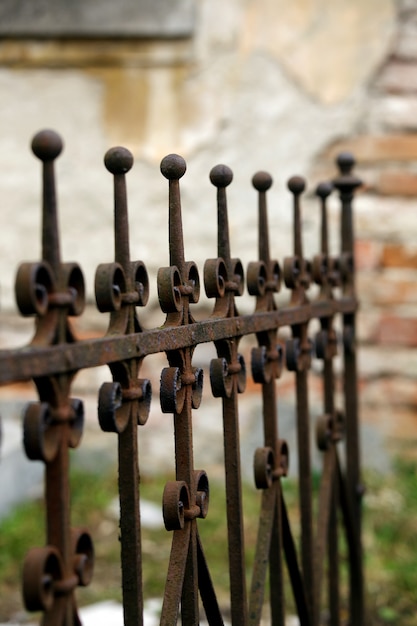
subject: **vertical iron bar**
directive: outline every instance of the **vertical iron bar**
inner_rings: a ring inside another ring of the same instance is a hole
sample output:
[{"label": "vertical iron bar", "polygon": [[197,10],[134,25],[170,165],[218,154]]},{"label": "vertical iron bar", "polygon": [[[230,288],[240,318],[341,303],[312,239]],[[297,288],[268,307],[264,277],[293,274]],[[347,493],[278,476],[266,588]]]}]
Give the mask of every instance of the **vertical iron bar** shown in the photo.
[{"label": "vertical iron bar", "polygon": [[[74,574],[70,566],[71,558],[71,548],[69,535],[70,527],[70,493],[68,481],[69,477],[69,454],[66,434],[69,434],[68,424],[60,425],[61,433],[61,439],[59,449],[53,461],[46,464],[45,475],[45,492],[47,512],[47,544],[57,547],[61,555],[64,570],[63,576],[66,580]],[[66,602],[64,606],[63,620],[58,626],[73,626],[74,620],[74,613],[72,603]]]},{"label": "vertical iron bar", "polygon": [[[301,518],[301,546],[303,577],[305,585],[308,604],[312,615],[314,615],[314,592],[313,525],[312,521],[313,517],[312,484],[310,443],[310,422],[308,402],[308,373],[305,369],[296,372],[296,400],[297,422],[297,437],[299,461],[300,512]],[[303,332],[307,331],[303,327]]]},{"label": "vertical iron bar", "polygon": [[335,470],[335,450],[333,444],[329,442],[329,446],[324,453],[324,461],[319,494],[317,534],[315,540],[315,607],[316,613],[314,623],[319,625],[320,621],[320,611],[322,595],[322,583],[324,567],[324,561],[326,553],[326,543],[328,535],[331,512],[331,508],[333,503],[333,486]]},{"label": "vertical iron bar", "polygon": [[[329,522],[328,535],[328,591],[330,619],[330,626],[340,626],[340,582],[339,563],[338,518],[337,511],[339,498],[338,497],[338,482],[336,474],[333,480],[333,486],[332,499]],[[335,475],[337,470],[336,466]]]},{"label": "vertical iron bar", "polygon": [[[269,534],[269,563],[271,626],[283,626],[285,622],[285,616],[283,570],[282,519],[280,502],[281,498],[281,489],[280,476],[276,475],[271,485],[267,489],[273,493],[273,498],[264,494],[261,515],[266,517],[273,513],[272,525]],[[259,261],[263,263],[265,275],[260,279],[261,265],[258,265],[258,279],[262,287],[257,296],[256,309],[269,311],[276,310],[274,295],[280,288],[280,268],[276,261],[271,260],[270,251],[267,204],[266,194],[273,182],[272,178],[269,173],[260,171],[253,176],[252,183],[254,187],[258,192],[258,253]],[[264,445],[274,451],[275,472],[282,468],[281,449],[279,438],[278,418],[276,388],[276,379],[281,375],[281,354],[277,346],[276,330],[269,333],[258,334],[258,342],[266,351],[267,357],[263,367],[264,379],[262,383],[262,393]],[[260,584],[260,579],[253,576],[253,585]],[[271,508],[271,512],[264,505],[264,500]],[[265,577],[262,582],[265,586]]]},{"label": "vertical iron bar", "polygon": [[[339,593],[339,575],[338,542],[337,509],[338,504],[337,493],[337,484],[336,467],[333,463],[332,480],[332,490],[330,504],[330,513],[328,523],[328,589],[330,616],[330,620],[331,626],[339,626],[340,622]],[[332,359],[324,358],[324,394],[325,400],[324,404],[325,414],[335,416],[334,395],[334,376]],[[336,456],[337,452],[333,442],[330,444],[335,448],[330,452]]]},{"label": "vertical iron bar", "polygon": [[[297,430],[297,440],[299,460],[299,490],[301,525],[301,555],[303,575],[308,606],[312,616],[312,623],[315,615],[314,578],[313,506],[311,458],[310,443],[310,421],[308,395],[308,369],[310,365],[311,353],[311,348],[308,338],[308,323],[293,327],[293,336],[297,338],[299,355],[295,367]],[[305,188],[305,182],[302,177],[294,176],[288,182],[288,187],[293,196],[293,209],[294,221],[293,225],[294,247],[294,257],[299,267],[299,274],[294,281],[292,297],[292,304],[308,304],[306,290],[309,285],[309,278],[307,264],[303,256],[301,229],[301,218],[300,197]]]},{"label": "vertical iron bar", "polygon": [[[351,622],[360,626],[364,623],[364,601],[361,535],[361,503],[362,489],[360,473],[360,455],[357,384],[357,368],[355,347],[356,337],[356,317],[353,313],[344,316],[345,345],[344,360],[345,371],[344,386],[346,419],[347,479],[349,496],[354,517],[355,533],[358,544],[355,551],[358,557],[357,568],[351,563],[350,580],[350,600]],[[352,272],[344,287],[344,292],[351,295],[355,294],[354,267],[354,230],[352,204],[354,190],[361,185],[361,180],[352,174],[355,159],[348,153],[342,153],[337,160],[340,171],[340,175],[333,181],[340,194],[342,209],[342,230],[341,234],[342,254],[351,258]]]},{"label": "vertical iron bar", "polygon": [[[60,443],[57,453],[51,462],[46,463],[45,470],[45,492],[47,516],[47,543],[58,548],[61,555],[64,569],[64,578],[71,576],[73,572],[69,569],[70,553],[69,533],[70,525],[70,494],[68,481],[69,477],[69,458],[68,445],[69,431],[68,424],[60,424]],[[58,221],[58,212],[54,168],[54,161],[62,151],[63,145],[61,138],[54,131],[44,131],[35,136],[32,142],[32,148],[35,155],[43,161],[42,222],[42,255],[44,260],[48,262],[52,269],[55,277],[59,277],[61,269],[61,260]],[[72,608],[67,602],[62,626],[70,626],[72,615]],[[52,397],[48,397],[44,400],[51,401]]]},{"label": "vertical iron bar", "polygon": [[185,626],[199,624],[199,619],[198,568],[196,534],[196,520],[191,520],[191,531],[186,568],[184,576],[184,582],[182,591],[181,614],[182,624]]},{"label": "vertical iron bar", "polygon": [[[193,348],[186,348],[182,351],[175,351],[167,356],[171,366],[178,367],[182,379],[180,386],[184,385],[185,389],[178,393],[185,393],[183,406],[174,412],[175,460],[176,464],[176,480],[185,482],[188,488],[191,508],[196,504],[197,488],[195,481],[193,450],[192,417],[192,386],[195,381],[193,377],[192,358]],[[189,278],[186,268],[182,222],[180,187],[179,181],[186,171],[186,164],[183,158],[178,155],[172,154],[164,158],[161,163],[161,172],[169,182],[169,238],[170,266],[175,266],[179,272],[182,289],[189,287]],[[190,535],[188,545],[186,562],[183,578],[181,601],[181,618],[183,626],[190,626],[199,623],[199,606],[198,551],[197,524],[196,519],[186,521]],[[187,297],[183,290],[180,308],[181,314],[169,323],[187,324],[193,321],[189,312],[190,292]],[[181,294],[181,287],[175,286]]]},{"label": "vertical iron bar", "polygon": [[[196,496],[196,489],[194,475],[192,426],[191,396],[188,392],[182,413],[174,415],[175,430],[176,477],[178,481],[185,481],[189,487],[190,501],[194,504]],[[199,617],[198,586],[198,573],[196,525],[196,520],[190,520],[191,529],[187,560],[182,591],[181,613],[182,623],[186,626],[193,624],[198,624]]]},{"label": "vertical iron bar", "polygon": [[[338,554],[337,502],[336,493],[337,478],[336,473],[336,442],[339,435],[335,433],[338,426],[334,398],[335,391],[333,365],[333,359],[337,353],[336,335],[333,326],[333,317],[321,319],[322,330],[318,335],[318,357],[323,359],[323,379],[324,413],[321,428],[327,431],[325,437],[326,441],[321,441],[318,446],[324,450],[324,467],[320,489],[319,512],[316,546],[316,622],[320,623],[320,610],[322,595],[323,562],[325,551],[325,543],[327,539],[328,571],[328,583],[330,618],[332,626],[339,626],[339,587]],[[332,191],[333,187],[331,183],[320,183],[315,191],[320,200],[321,210],[321,254],[315,257],[313,263],[315,278],[320,286],[319,300],[333,300],[333,289],[339,282],[340,277],[337,266],[329,256],[327,205],[327,199]]]},{"label": "vertical iron bar", "polygon": [[[119,263],[123,268],[127,269],[129,265],[130,261],[129,230],[127,203],[127,196],[125,172],[127,172],[128,165],[132,166],[133,162],[120,167],[120,163],[123,153],[120,153],[116,155],[112,154],[113,160],[117,156],[119,160],[119,168],[114,174],[114,219],[115,241],[115,261]],[[130,281],[130,276],[128,275],[125,277]],[[124,171],[119,173],[120,168]],[[131,289],[129,284],[128,289]]]},{"label": "vertical iron bar", "polygon": [[[330,513],[328,523],[328,591],[331,626],[339,626],[340,622],[339,591],[339,570],[338,547],[337,507],[338,505],[336,467],[334,463],[332,474],[332,490],[330,504]],[[324,394],[325,400],[324,404],[325,414],[335,416],[334,395],[334,376],[332,359],[325,358],[324,363]],[[334,442],[330,444],[335,448],[330,452],[334,455],[338,454]]]},{"label": "vertical iron bar", "polygon": [[140,522],[139,489],[138,449],[137,438],[137,424],[134,419],[130,419],[125,429],[118,437],[119,484],[121,553],[124,621],[125,626],[141,626],[143,622],[142,571],[141,554],[141,529]]},{"label": "vertical iron bar", "polygon": [[[282,535],[282,525],[280,499],[281,497],[281,486],[279,479],[274,482],[271,488],[275,490],[274,517],[269,554],[270,562],[270,592],[271,626],[283,626],[285,622],[285,610],[282,555],[283,554]],[[273,376],[272,380],[262,386],[264,422],[264,431],[265,445],[272,448],[275,453],[275,458],[279,459],[278,440],[278,433],[277,410],[276,387],[275,379]]]},{"label": "vertical iron bar", "polygon": [[[71,440],[70,403],[69,394],[72,380],[76,372],[70,373],[48,377],[40,377],[34,379],[41,401],[49,406],[51,423],[43,424],[39,435],[41,439],[45,437],[48,428],[55,430],[55,439],[57,446],[55,454],[48,458],[40,451],[30,458],[41,458],[45,463],[45,484],[47,539],[48,545],[57,549],[62,565],[62,582],[69,587],[63,594],[52,590],[53,598],[51,604],[45,611],[43,623],[47,626],[73,626],[79,622],[73,592],[78,583],[74,570],[73,561],[70,519],[69,448]],[[45,309],[42,313],[37,309],[37,330],[40,343],[44,345],[58,345],[75,340],[68,326],[69,306],[56,307],[50,323],[46,322],[44,326],[47,332],[43,333],[40,329],[52,310],[50,296],[57,296],[58,300],[61,294],[67,291],[65,271],[61,262],[57,200],[54,167],[54,161],[62,151],[63,144],[59,135],[51,130],[45,130],[36,134],[32,142],[32,151],[43,163],[42,215],[42,257],[50,268],[55,282],[53,294],[46,294]],[[39,584],[44,585],[42,579]]]},{"label": "vertical iron bar", "polygon": [[[140,497],[140,481],[137,433],[138,425],[136,412],[127,406],[124,410],[129,411],[127,422],[122,430],[118,432],[118,482],[120,509],[120,533],[122,572],[123,608],[125,626],[143,626],[143,590]],[[115,261],[121,265],[124,275],[126,292],[131,293],[133,287],[130,268],[130,256],[128,210],[126,183],[126,175],[133,166],[133,157],[129,151],[121,147],[109,149],[105,156],[105,166],[114,176],[114,231]],[[124,326],[118,328],[118,332],[133,333],[137,328],[135,306],[129,306],[124,319]],[[125,365],[129,382],[137,378],[139,367],[137,361],[131,361]]]},{"label": "vertical iron bar", "polygon": [[[351,500],[356,528],[356,538],[358,542],[356,550],[359,555],[356,572],[353,567],[350,572],[351,582],[351,621],[359,626],[363,623],[364,615],[363,581],[361,537],[361,487],[359,461],[359,437],[357,415],[358,408],[357,389],[357,369],[355,351],[345,350],[345,378],[344,385],[346,420],[346,438],[347,476],[349,495]],[[355,332],[354,319],[352,315],[351,321],[353,333]]]},{"label": "vertical iron bar", "polygon": [[280,481],[277,481],[276,488],[276,494],[275,511],[271,537],[270,552],[270,590],[271,626],[283,626],[285,623],[285,607],[284,584],[283,559],[282,560],[283,550],[282,513],[280,503],[282,489]]},{"label": "vertical iron bar", "polygon": [[234,389],[230,398],[223,398],[223,415],[225,458],[227,515],[229,560],[231,603],[231,617],[233,626],[245,626],[247,622],[247,607],[245,561],[243,514],[240,453],[237,390]]},{"label": "vertical iron bar", "polygon": [[186,170],[186,165],[184,160],[179,155],[171,154],[163,159],[164,169],[163,174],[169,181],[169,221],[170,265],[178,268],[181,275],[184,276],[185,264],[184,247],[182,223],[179,179],[183,176]]},{"label": "vertical iron bar", "polygon": [[[218,354],[226,364],[231,385],[229,390],[223,389],[222,395],[226,496],[231,607],[232,626],[247,626],[248,620],[246,581],[241,469],[238,402],[238,393],[244,391],[237,379],[242,375],[242,361],[237,353],[239,338],[233,337],[228,340],[215,344]],[[210,176],[211,183],[217,188],[217,209],[218,223],[217,244],[218,254],[225,264],[227,272],[227,282],[225,293],[216,299],[216,307],[221,301],[223,317],[233,317],[238,315],[234,300],[235,294],[240,292],[236,279],[243,281],[243,268],[238,260],[242,275],[237,277],[236,261],[231,259],[228,219],[226,187],[231,183],[233,176],[231,169],[225,165],[220,164],[211,169]]]},{"label": "vertical iron bar", "polygon": [[37,134],[32,141],[32,149],[36,156],[43,161],[43,175],[42,210],[43,214],[42,227],[42,258],[49,263],[55,275],[59,275],[61,264],[57,203],[54,170],[54,161],[62,151],[63,145],[61,138],[53,131],[46,130]]},{"label": "vertical iron bar", "polygon": [[217,203],[218,209],[217,213],[218,219],[218,256],[225,260],[229,275],[231,271],[231,266],[230,262],[231,256],[229,235],[228,214],[227,207],[226,186],[230,184],[233,176],[231,170],[226,166],[220,165],[216,167],[214,174],[212,169],[211,179],[212,183],[217,187]]}]

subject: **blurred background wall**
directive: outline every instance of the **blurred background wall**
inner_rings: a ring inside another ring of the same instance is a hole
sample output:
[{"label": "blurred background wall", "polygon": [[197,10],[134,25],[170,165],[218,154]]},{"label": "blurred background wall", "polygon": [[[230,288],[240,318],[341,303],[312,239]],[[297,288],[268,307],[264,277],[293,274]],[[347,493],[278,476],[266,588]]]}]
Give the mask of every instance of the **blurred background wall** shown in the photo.
[{"label": "blurred background wall", "polygon": [[[15,313],[13,282],[18,262],[40,257],[40,167],[28,148],[35,132],[48,126],[62,134],[66,147],[57,164],[63,258],[78,261],[85,273],[89,303],[94,303],[93,280],[96,264],[113,260],[112,180],[103,165],[103,154],[112,145],[124,145],[134,153],[135,165],[128,177],[132,257],[141,258],[153,276],[157,268],[168,264],[167,231],[167,186],[158,169],[161,157],[175,151],[187,159],[188,170],[182,182],[183,213],[186,257],[202,268],[205,258],[216,256],[216,220],[215,191],[207,177],[212,166],[223,161],[235,171],[228,199],[233,254],[245,263],[256,258],[256,196],[250,181],[257,169],[270,170],[275,180],[269,196],[272,254],[280,260],[292,252],[291,205],[285,182],[293,173],[305,176],[309,183],[304,205],[304,235],[307,255],[319,251],[318,208],[312,196],[317,182],[335,175],[334,159],[339,150],[351,150],[357,157],[357,174],[366,182],[356,201],[358,288],[361,304],[359,323],[362,411],[365,430],[383,437],[382,456],[395,453],[399,442],[414,452],[417,435],[417,203],[417,0],[193,0],[81,3],[55,3],[51,14],[47,0],[3,2],[0,10],[0,184],[2,218],[0,231],[1,287],[0,303],[4,320]],[[147,323],[152,327],[163,320],[157,305],[156,285],[153,280]],[[16,345],[21,327],[13,334],[5,324],[0,332],[3,345]],[[334,253],[338,245],[338,203],[331,206]],[[365,462],[371,461],[365,440]],[[96,14],[83,5],[99,7]]]}]

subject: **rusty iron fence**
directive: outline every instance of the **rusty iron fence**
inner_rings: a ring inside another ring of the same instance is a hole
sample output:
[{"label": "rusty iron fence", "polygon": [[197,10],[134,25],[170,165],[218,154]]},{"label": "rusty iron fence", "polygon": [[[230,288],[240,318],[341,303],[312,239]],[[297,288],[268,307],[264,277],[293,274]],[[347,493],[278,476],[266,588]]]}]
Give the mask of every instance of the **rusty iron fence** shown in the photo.
[{"label": "rusty iron fence", "polygon": [[[169,186],[169,266],[159,269],[157,279],[159,304],[167,319],[161,328],[143,330],[136,309],[147,304],[149,283],[144,263],[130,259],[126,183],[125,176],[133,164],[133,157],[125,148],[113,148],[105,155],[105,165],[114,178],[115,262],[98,266],[95,278],[95,295],[99,312],[110,313],[108,331],[100,338],[78,340],[68,318],[82,314],[85,299],[82,269],[75,263],[64,263],[61,259],[54,171],[54,162],[62,150],[62,139],[53,131],[42,131],[33,138],[32,151],[42,161],[43,185],[42,261],[21,264],[16,277],[16,299],[21,315],[35,317],[34,339],[25,347],[0,350],[0,381],[3,385],[33,379],[39,398],[25,409],[23,432],[24,449],[29,459],[43,461],[45,468],[45,546],[31,548],[23,564],[23,599],[28,611],[43,611],[43,626],[72,626],[81,623],[77,612],[76,587],[89,584],[93,576],[94,542],[87,528],[71,529],[69,474],[69,449],[80,445],[84,414],[82,400],[71,398],[71,387],[78,371],[107,364],[113,380],[102,385],[98,395],[98,420],[103,431],[117,433],[122,583],[125,626],[143,625],[143,597],[140,498],[140,466],[138,454],[138,426],[146,427],[152,397],[151,381],[140,377],[141,364],[149,354],[166,353],[167,364],[160,376],[160,409],[174,416],[175,475],[163,491],[163,520],[173,537],[160,620],[161,625],[196,625],[203,613],[210,626],[225,624],[199,530],[209,511],[209,478],[204,470],[195,469],[193,453],[193,411],[198,409],[202,398],[203,369],[193,366],[193,352],[198,344],[213,342],[218,355],[208,366],[212,394],[222,402],[227,526],[230,603],[226,613],[233,626],[260,625],[268,587],[271,625],[285,625],[284,570],[286,565],[301,625],[319,626],[325,607],[329,625],[342,625],[341,604],[348,607],[350,625],[364,625],[364,593],[361,539],[361,496],[355,332],[356,299],[354,273],[353,195],[361,181],[351,172],[355,161],[347,152],[338,157],[339,174],[332,182],[318,185],[317,193],[321,214],[320,252],[310,261],[303,257],[301,199],[306,182],[295,176],[288,183],[293,211],[294,254],[280,264],[270,256],[266,194],[272,183],[271,175],[259,171],[252,180],[259,197],[259,259],[248,264],[245,281],[241,260],[231,257],[226,189],[232,180],[232,171],[225,165],[214,166],[209,176],[217,192],[218,239],[216,256],[204,262],[203,279],[206,296],[214,301],[211,315],[197,322],[192,311],[200,296],[199,268],[185,259],[179,182],[187,167],[180,155],[170,155],[162,160],[161,171]],[[238,346],[244,336],[252,336],[251,373],[262,399],[264,439],[254,453],[254,483],[262,493],[257,542],[249,583],[246,571],[239,420],[239,395],[244,393],[247,368]],[[288,469],[288,443],[280,438],[277,408],[278,379],[284,366],[295,374],[294,420],[297,428],[300,532],[293,530],[281,485]],[[313,358],[323,361],[323,414],[317,422],[317,443],[323,458],[318,494],[314,497],[310,439],[309,372]],[[341,251],[335,256],[329,255],[327,198],[334,189],[340,196]],[[348,598],[342,598],[340,579],[342,531],[347,554]],[[342,354],[342,406],[337,406],[334,359],[339,350]],[[246,288],[254,303],[253,313],[240,315],[235,300]],[[281,277],[289,293],[286,306],[277,306],[274,294],[280,290]],[[309,338],[310,321],[318,320],[319,331]],[[284,346],[278,332],[285,327],[290,330]],[[310,284],[318,285],[311,297]]]}]

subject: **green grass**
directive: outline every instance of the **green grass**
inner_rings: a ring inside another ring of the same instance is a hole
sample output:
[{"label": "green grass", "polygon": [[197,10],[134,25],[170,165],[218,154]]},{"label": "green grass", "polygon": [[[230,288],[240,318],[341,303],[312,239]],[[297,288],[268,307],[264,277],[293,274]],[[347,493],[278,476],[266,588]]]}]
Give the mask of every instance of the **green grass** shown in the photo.
[{"label": "green grass", "polygon": [[372,476],[368,478],[367,496],[365,498],[364,523],[364,532],[363,536],[369,594],[368,602],[376,624],[397,624],[403,626],[415,626],[417,622],[417,466],[415,461],[398,461],[391,476]]},{"label": "green grass", "polygon": [[[370,475],[366,477],[367,489],[364,502],[363,544],[364,542],[366,592],[370,626],[398,625],[405,626],[417,626],[417,464],[413,462],[398,462],[391,476]],[[109,511],[109,505],[117,496],[117,482],[115,470],[104,476],[76,470],[71,474],[73,526],[81,525],[89,528],[93,537],[96,552],[94,577],[91,586],[77,590],[78,602],[84,604],[111,598],[121,600],[120,551],[118,521]],[[8,517],[0,522],[0,621],[8,618],[21,607],[20,586],[21,565],[28,548],[45,544],[43,502],[36,501],[22,504]],[[227,532],[226,528],[224,484],[214,481],[210,486],[210,504],[207,518],[198,522],[204,551],[221,604],[228,605]],[[172,539],[172,535],[163,528],[143,529],[142,536],[144,591],[145,598],[162,597]],[[243,494],[247,556],[248,586],[254,555],[261,494],[250,485],[244,485]],[[161,505],[163,489],[166,481],[172,476],[141,477],[141,497]],[[285,497],[291,516],[294,535],[298,526],[298,502],[297,487],[293,481],[285,480],[284,485]],[[286,594],[291,608],[292,602],[287,580]],[[342,572],[342,579],[346,581],[346,572]]]}]

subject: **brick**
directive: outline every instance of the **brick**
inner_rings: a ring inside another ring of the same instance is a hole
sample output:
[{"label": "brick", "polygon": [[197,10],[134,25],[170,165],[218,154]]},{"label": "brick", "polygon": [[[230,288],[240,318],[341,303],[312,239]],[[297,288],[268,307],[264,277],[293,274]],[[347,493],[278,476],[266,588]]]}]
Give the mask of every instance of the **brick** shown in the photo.
[{"label": "brick", "polygon": [[416,114],[417,106],[417,96],[400,94],[402,95],[387,95],[383,97],[373,98],[370,102],[370,106],[368,109],[368,122],[373,129],[384,129],[388,132],[416,132],[417,128],[417,118]]},{"label": "brick", "polygon": [[383,135],[362,135],[336,142],[329,147],[323,155],[325,159],[334,160],[341,151],[348,151],[354,154],[358,164],[365,163],[374,163],[392,161],[412,161],[417,160],[417,133],[403,134],[391,134]]},{"label": "brick", "polygon": [[380,266],[381,256],[381,245],[380,243],[370,239],[357,239],[355,242],[355,262],[357,270],[372,270],[377,268]]},{"label": "brick", "polygon": [[[391,405],[397,407],[407,407],[413,409],[417,409],[417,391],[415,379],[409,379],[403,376],[392,376],[388,377],[384,377],[371,380],[362,387],[362,401],[368,405],[376,405],[385,404],[388,400]],[[416,421],[416,429],[417,427],[417,419]]]},{"label": "brick", "polygon": [[411,348],[417,347],[417,318],[402,317],[394,315],[389,315],[385,316],[382,316],[377,330],[376,337],[377,343],[385,345],[407,346]]},{"label": "brick", "polygon": [[[362,303],[357,320],[357,337],[361,346],[366,345],[375,345],[377,330],[379,327],[379,323],[381,316],[381,311],[371,307],[363,302],[363,295],[362,290],[357,289]],[[362,347],[361,349],[358,354],[362,354]]]},{"label": "brick", "polygon": [[396,44],[394,53],[397,59],[404,60],[417,60],[417,29],[415,23],[410,21],[407,25],[407,28],[400,31],[400,35]]},{"label": "brick", "polygon": [[355,202],[355,222],[356,232],[364,239],[368,238],[387,243],[406,245],[412,250],[417,244],[416,236],[417,230],[417,218],[416,201],[410,198],[395,196],[385,196],[374,194],[362,194]]},{"label": "brick", "polygon": [[377,81],[377,87],[381,90],[391,93],[417,93],[417,64],[398,61],[391,61],[384,69]]},{"label": "brick", "polygon": [[393,377],[400,379],[406,375],[407,379],[411,380],[417,394],[417,351],[404,347],[399,347],[375,345],[365,345],[361,344],[358,353],[358,368],[360,377],[365,384],[382,378]]},{"label": "brick", "polygon": [[369,304],[374,307],[382,307],[404,305],[417,305],[417,272],[411,270],[393,269],[380,272],[360,272],[357,276],[357,286],[361,301],[365,306]]},{"label": "brick", "polygon": [[417,269],[417,248],[412,248],[399,244],[386,243],[383,247],[381,255],[381,265],[385,268],[408,268]]},{"label": "brick", "polygon": [[417,173],[397,170],[390,170],[382,173],[381,174],[376,182],[375,189],[378,192],[383,195],[394,195],[412,197],[417,197]]}]

